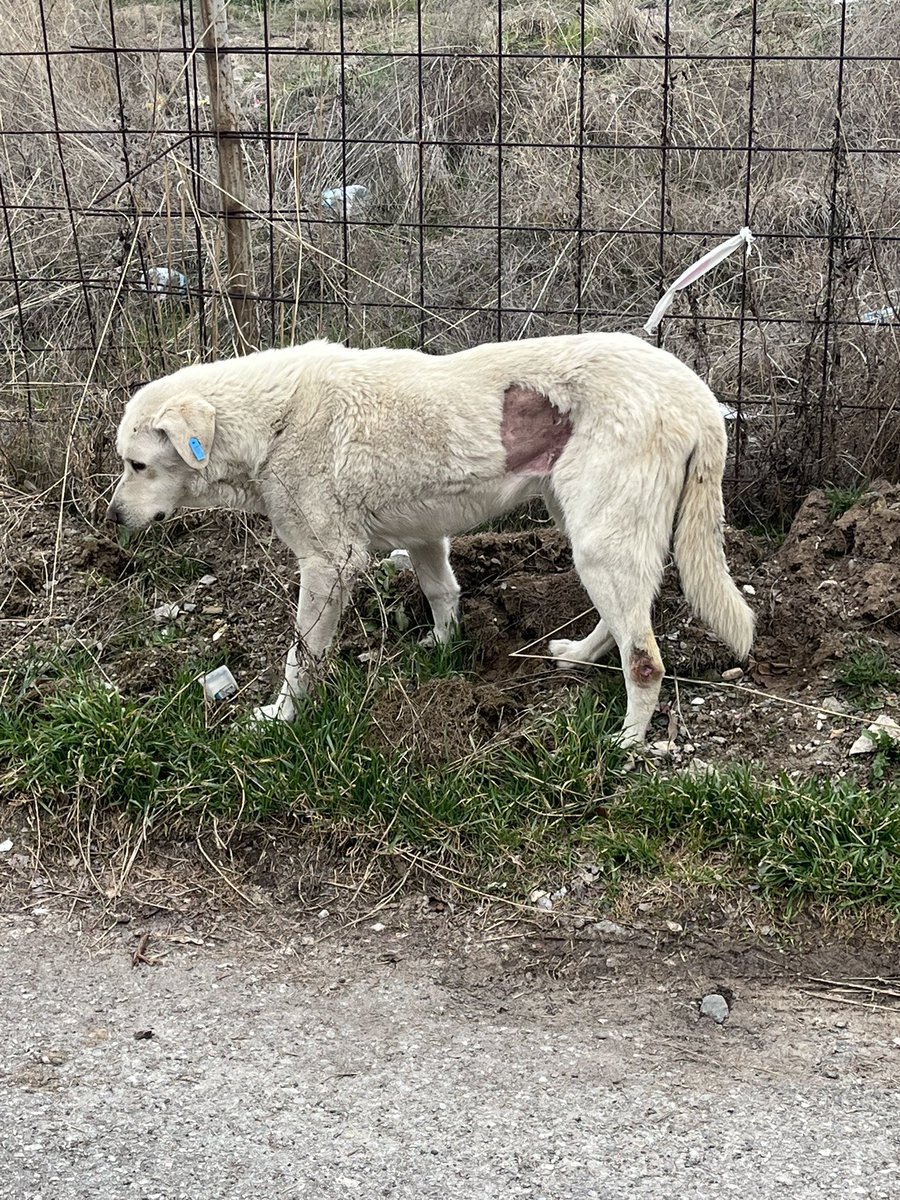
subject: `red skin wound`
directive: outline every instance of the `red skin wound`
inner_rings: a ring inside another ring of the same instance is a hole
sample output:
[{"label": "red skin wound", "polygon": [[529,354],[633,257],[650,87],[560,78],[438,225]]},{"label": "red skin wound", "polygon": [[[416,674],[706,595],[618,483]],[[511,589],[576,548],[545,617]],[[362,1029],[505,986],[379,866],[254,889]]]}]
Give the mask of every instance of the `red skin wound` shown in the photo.
[{"label": "red skin wound", "polygon": [[546,476],[551,473],[572,432],[572,425],[568,416],[559,412],[547,397],[535,391],[516,385],[512,385],[505,390],[501,435],[506,454],[506,470],[510,473]]}]

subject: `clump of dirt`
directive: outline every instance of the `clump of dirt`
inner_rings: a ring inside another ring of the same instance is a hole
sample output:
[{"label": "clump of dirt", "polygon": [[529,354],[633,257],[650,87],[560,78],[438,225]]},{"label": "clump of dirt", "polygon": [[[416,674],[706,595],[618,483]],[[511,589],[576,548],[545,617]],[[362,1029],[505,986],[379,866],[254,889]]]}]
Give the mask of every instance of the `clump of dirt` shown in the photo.
[{"label": "clump of dirt", "polygon": [[834,516],[828,496],[821,490],[813,491],[802,505],[785,540],[760,573],[761,610],[755,651],[756,673],[760,681],[777,674],[789,675],[796,684],[809,684],[822,677],[822,668],[867,641],[876,642],[893,655],[900,649],[900,487],[878,482],[842,515]]},{"label": "clump of dirt", "polygon": [[370,712],[376,745],[394,755],[401,754],[413,761],[434,765],[456,762],[479,749],[507,724],[514,723],[526,705],[522,696],[491,684],[472,681],[460,675],[429,680],[418,686],[398,682],[390,685],[377,696]]}]

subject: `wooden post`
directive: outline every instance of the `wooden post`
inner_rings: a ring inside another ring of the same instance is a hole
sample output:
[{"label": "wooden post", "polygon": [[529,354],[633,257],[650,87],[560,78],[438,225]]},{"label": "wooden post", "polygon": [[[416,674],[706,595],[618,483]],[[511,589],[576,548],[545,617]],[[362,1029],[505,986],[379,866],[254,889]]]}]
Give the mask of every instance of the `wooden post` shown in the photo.
[{"label": "wooden post", "polygon": [[239,214],[246,214],[247,186],[240,137],[239,111],[231,57],[229,53],[226,0],[200,0],[200,11],[204,27],[202,41],[204,46],[213,128],[216,134],[220,204],[224,215],[228,269],[228,292],[235,314],[240,352],[245,353],[258,347],[258,324],[254,288],[249,219]]}]

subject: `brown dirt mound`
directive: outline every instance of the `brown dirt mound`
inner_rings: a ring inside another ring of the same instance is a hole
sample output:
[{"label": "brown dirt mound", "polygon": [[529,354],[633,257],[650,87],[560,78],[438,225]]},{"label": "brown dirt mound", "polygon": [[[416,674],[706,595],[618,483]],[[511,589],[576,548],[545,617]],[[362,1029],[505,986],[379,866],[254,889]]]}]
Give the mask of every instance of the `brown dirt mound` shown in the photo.
[{"label": "brown dirt mound", "polygon": [[892,655],[897,653],[900,643],[900,486],[877,483],[844,514],[834,517],[828,496],[821,490],[813,491],[801,507],[782,546],[761,569],[756,582],[760,600],[759,627],[755,650],[756,672],[761,680],[774,674],[790,674],[803,683],[815,679],[825,665],[867,642],[876,642]]}]

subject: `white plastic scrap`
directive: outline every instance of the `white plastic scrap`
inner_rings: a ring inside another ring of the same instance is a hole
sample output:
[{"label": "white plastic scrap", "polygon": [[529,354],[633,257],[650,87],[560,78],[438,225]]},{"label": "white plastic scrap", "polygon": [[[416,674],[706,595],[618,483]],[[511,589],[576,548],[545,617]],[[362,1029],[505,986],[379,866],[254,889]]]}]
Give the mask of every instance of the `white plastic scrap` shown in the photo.
[{"label": "white plastic scrap", "polygon": [[223,665],[201,676],[197,680],[203,688],[208,699],[215,702],[227,699],[234,695],[238,689],[238,685],[233,675],[227,666]]},{"label": "white plastic scrap", "polygon": [[147,268],[144,277],[145,286],[147,291],[155,294],[166,293],[184,294],[187,290],[187,280],[184,274],[166,266],[153,266]]},{"label": "white plastic scrap", "polygon": [[900,318],[900,310],[890,305],[875,310],[865,311],[860,314],[860,321],[863,323],[877,325],[886,325],[892,323]]},{"label": "white plastic scrap", "polygon": [[710,250],[679,275],[660,299],[644,327],[647,333],[654,333],[672,303],[676,292],[688,286],[717,265],[736,250],[746,246],[748,250],[753,243],[753,236],[749,227],[743,227],[738,234]]},{"label": "white plastic scrap", "polygon": [[323,207],[335,218],[350,217],[354,211],[362,208],[365,204],[369,189],[365,185],[357,184],[352,184],[345,187],[337,187],[325,189],[322,194]]},{"label": "white plastic scrap", "polygon": [[163,603],[153,610],[152,614],[155,619],[161,621],[175,619],[178,615],[180,610],[178,603]]}]

